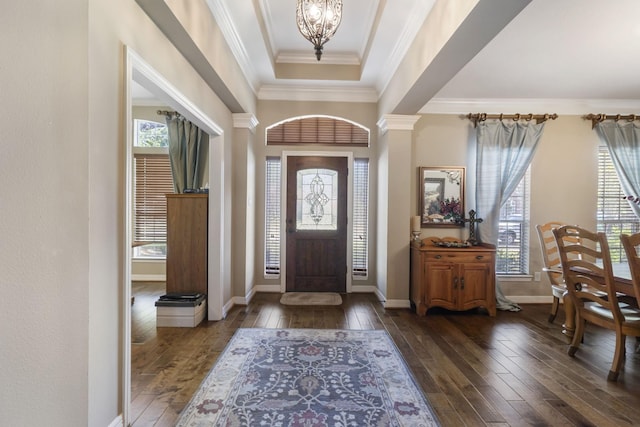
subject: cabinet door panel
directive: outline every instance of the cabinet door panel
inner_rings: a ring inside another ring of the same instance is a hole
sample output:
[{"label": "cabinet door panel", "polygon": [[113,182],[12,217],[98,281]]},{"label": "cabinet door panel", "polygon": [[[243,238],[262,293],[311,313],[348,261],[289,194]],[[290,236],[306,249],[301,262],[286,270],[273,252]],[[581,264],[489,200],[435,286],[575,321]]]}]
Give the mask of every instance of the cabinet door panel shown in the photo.
[{"label": "cabinet door panel", "polygon": [[427,306],[439,306],[448,309],[455,309],[457,303],[456,299],[457,293],[457,287],[456,266],[451,264],[442,263],[440,264],[428,264],[426,273],[428,286],[427,293]]},{"label": "cabinet door panel", "polygon": [[460,305],[460,309],[464,310],[482,305],[486,305],[487,296],[492,294],[488,288],[490,280],[489,279],[490,268],[487,264],[479,263],[466,263],[461,266],[461,275],[460,292],[461,298]]}]

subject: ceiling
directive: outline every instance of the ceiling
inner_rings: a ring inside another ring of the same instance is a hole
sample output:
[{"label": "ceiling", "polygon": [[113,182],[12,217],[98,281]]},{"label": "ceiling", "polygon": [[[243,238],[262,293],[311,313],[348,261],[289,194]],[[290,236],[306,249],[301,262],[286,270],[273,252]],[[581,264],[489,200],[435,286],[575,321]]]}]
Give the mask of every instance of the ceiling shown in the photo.
[{"label": "ceiling", "polygon": [[[497,34],[466,57],[456,65],[425,70],[411,90],[420,92],[419,83],[431,81],[432,89],[426,91],[417,109],[425,113],[461,113],[481,109],[486,112],[583,114],[589,112],[622,113],[638,113],[640,109],[640,18],[640,0],[611,0],[604,5],[601,0],[533,0],[506,25],[500,24]],[[317,62],[312,44],[303,38],[295,26],[295,0],[207,0],[207,4],[253,89],[259,99],[282,99],[335,100],[339,94],[349,93],[351,100],[376,102],[385,91],[428,16],[437,0],[343,0],[343,21],[335,35],[325,46],[322,59]],[[513,0],[479,0],[484,3],[496,2],[505,4]]]}]

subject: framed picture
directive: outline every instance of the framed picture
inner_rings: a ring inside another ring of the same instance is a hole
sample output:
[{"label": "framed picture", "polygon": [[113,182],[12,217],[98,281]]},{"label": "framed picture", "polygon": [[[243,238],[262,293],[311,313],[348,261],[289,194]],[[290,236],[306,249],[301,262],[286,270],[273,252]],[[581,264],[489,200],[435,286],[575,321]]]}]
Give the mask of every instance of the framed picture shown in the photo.
[{"label": "framed picture", "polygon": [[418,167],[419,211],[422,227],[459,227],[464,226],[464,192],[465,168],[461,167]]}]

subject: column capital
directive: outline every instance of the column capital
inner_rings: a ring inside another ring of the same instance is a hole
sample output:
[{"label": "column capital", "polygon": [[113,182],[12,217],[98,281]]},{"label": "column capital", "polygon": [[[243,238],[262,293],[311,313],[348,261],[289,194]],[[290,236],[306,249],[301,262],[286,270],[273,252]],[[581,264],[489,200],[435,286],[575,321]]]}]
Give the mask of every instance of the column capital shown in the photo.
[{"label": "column capital", "polygon": [[257,119],[253,114],[249,113],[232,113],[233,123],[233,128],[245,128],[249,129],[251,133],[254,133],[256,127],[259,123]]},{"label": "column capital", "polygon": [[377,125],[383,135],[390,130],[408,130],[412,131],[416,122],[422,117],[419,115],[407,115],[389,114],[385,114],[378,120]]}]

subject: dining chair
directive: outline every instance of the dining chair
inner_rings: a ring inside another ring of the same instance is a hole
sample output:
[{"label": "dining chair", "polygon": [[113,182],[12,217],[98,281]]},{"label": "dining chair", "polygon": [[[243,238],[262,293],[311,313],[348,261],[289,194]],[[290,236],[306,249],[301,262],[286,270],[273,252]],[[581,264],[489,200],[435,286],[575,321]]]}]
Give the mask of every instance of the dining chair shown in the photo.
[{"label": "dining chair", "polygon": [[[640,233],[636,233],[631,235],[623,234],[620,237],[623,246],[625,251],[632,279],[632,282],[635,294],[635,304],[631,304],[636,307],[640,307],[640,256],[638,249],[640,246]],[[636,339],[636,352],[640,352],[640,335]]]},{"label": "dining chair", "polygon": [[[569,356],[574,357],[581,343],[587,322],[616,331],[616,341],[612,365],[607,377],[608,381],[616,381],[624,361],[626,336],[640,337],[640,311],[625,304],[621,306],[616,293],[608,243],[606,235],[601,232],[594,232],[575,226],[562,226],[553,230],[559,252],[568,294],[576,311],[576,329],[568,351]],[[579,244],[574,243],[576,238],[580,239]]]},{"label": "dining chair", "polygon": [[548,319],[548,323],[553,323],[557,315],[560,300],[563,298],[566,291],[566,287],[561,264],[557,245],[552,230],[567,224],[555,221],[551,221],[544,224],[537,224],[536,228],[540,242],[543,261],[544,266],[542,271],[546,272],[551,285],[551,289],[553,300],[551,310]]}]

